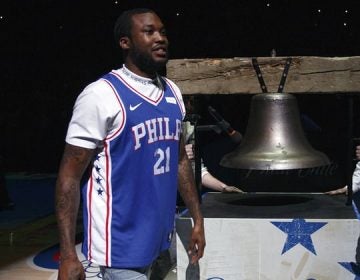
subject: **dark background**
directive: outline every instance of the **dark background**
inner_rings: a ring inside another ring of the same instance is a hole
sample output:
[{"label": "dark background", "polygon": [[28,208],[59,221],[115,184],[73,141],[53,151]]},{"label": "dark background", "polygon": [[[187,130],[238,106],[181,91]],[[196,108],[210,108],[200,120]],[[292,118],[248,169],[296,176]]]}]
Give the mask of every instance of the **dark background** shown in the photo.
[{"label": "dark background", "polygon": [[[125,9],[137,7],[149,7],[159,13],[167,27],[170,44],[171,58],[212,58],[269,56],[272,49],[276,49],[277,56],[358,56],[360,48],[360,19],[357,1],[306,1],[295,0],[263,1],[219,0],[197,1],[107,1],[27,0],[2,0],[0,4],[0,49],[1,53],[0,108],[0,123],[1,141],[0,154],[4,157],[6,172],[56,172],[64,144],[65,135],[73,104],[77,96],[86,85],[111,69],[121,67],[121,56],[112,36],[113,25],[118,15]],[[340,172],[336,182],[341,184],[345,179],[343,170],[346,163],[346,146],[348,142],[348,98],[344,95],[298,95],[298,99],[301,112],[311,117],[322,128],[321,132],[306,131],[308,136],[314,146],[327,153],[339,167]],[[198,96],[200,107],[212,105],[241,132],[245,132],[251,96],[226,96]],[[208,133],[204,138],[205,152],[219,136]],[[238,104],[237,116],[222,108],[227,104]],[[203,111],[203,122],[211,122],[209,116]],[[211,161],[217,161],[216,157],[208,159],[211,168]],[[355,108],[358,102],[355,97]],[[357,118],[355,109],[355,124]]]}]

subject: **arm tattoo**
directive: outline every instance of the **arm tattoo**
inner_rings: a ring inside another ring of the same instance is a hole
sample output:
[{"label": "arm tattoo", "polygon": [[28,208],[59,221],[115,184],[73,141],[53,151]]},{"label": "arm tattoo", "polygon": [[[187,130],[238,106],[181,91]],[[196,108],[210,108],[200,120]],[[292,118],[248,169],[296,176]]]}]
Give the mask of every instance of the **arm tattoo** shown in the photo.
[{"label": "arm tattoo", "polygon": [[200,209],[200,205],[198,196],[197,187],[196,187],[193,173],[189,159],[188,159],[182,142],[181,144],[179,162],[179,168],[178,172],[179,182],[179,191],[183,200],[188,208],[191,215],[195,222],[201,219],[202,217]]},{"label": "arm tattoo", "polygon": [[76,222],[80,200],[80,180],[93,155],[93,150],[86,149],[70,145],[66,145],[62,160],[60,166],[56,186],[55,208],[59,231],[60,247],[61,257],[64,258],[74,255],[75,251],[74,247],[75,243]]}]

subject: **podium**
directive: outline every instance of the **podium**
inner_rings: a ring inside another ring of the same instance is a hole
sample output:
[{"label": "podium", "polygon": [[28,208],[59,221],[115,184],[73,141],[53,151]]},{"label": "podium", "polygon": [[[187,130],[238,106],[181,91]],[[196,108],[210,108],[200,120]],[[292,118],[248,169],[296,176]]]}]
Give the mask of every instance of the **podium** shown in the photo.
[{"label": "podium", "polygon": [[205,234],[207,243],[203,257],[197,265],[190,265],[187,250],[192,224],[188,212],[184,211],[176,220],[177,240],[177,274],[178,280],[188,279],[221,280],[289,280],[293,279],[310,280],[338,279],[345,280],[360,279],[360,267],[355,262],[355,256],[360,254],[359,242],[360,224],[354,206],[346,205],[346,195],[332,196],[320,193],[256,193],[238,194],[208,193],[203,196],[201,208],[204,216]]}]

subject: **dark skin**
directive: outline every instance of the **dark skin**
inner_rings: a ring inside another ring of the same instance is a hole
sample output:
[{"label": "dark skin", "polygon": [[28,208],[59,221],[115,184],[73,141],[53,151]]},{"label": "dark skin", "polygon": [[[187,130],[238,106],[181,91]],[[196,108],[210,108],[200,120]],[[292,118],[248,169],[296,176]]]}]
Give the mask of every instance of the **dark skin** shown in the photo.
[{"label": "dark skin", "polygon": [[192,264],[197,263],[199,259],[203,256],[205,245],[205,239],[203,219],[200,209],[200,206],[196,189],[194,177],[192,169],[191,164],[186,154],[184,143],[183,141],[184,137],[181,137],[180,144],[179,167],[178,172],[179,184],[179,191],[183,200],[189,211],[191,216],[194,221],[194,226],[192,230],[191,236],[190,243],[188,247],[188,252]]},{"label": "dark skin", "polygon": [[81,178],[94,155],[94,150],[87,149],[67,144],[61,162],[56,185],[56,214],[59,230],[60,252],[60,256],[59,274],[58,279],[85,279],[85,273],[83,267],[78,258],[75,249],[75,240],[76,222],[80,201],[80,184]]},{"label": "dark skin", "polygon": [[125,66],[134,73],[140,76],[148,78],[155,78],[158,69],[144,69],[134,58],[134,53],[140,53],[144,56],[151,58],[156,65],[165,66],[168,60],[168,41],[165,28],[157,14],[149,13],[133,15],[132,19],[132,23],[131,37],[124,37],[120,38],[119,44],[124,53]]},{"label": "dark skin", "polygon": [[[85,171],[88,167],[96,152],[93,150],[66,144],[59,170],[56,186],[56,213],[59,229],[60,249],[59,280],[72,280],[85,279],[84,269],[77,256],[75,248],[75,240],[76,222],[80,201],[80,181]],[[120,38],[119,45],[123,49],[124,53],[125,66],[130,70],[140,76],[148,78],[155,78],[158,67],[165,66],[168,59],[167,49],[168,43],[164,27],[159,17],[153,13],[136,14],[132,18],[132,23],[131,36]],[[181,140],[180,146],[178,176],[179,174],[179,191],[194,221],[194,226],[191,233],[191,241],[189,245],[188,252],[190,254],[192,263],[196,263],[203,255],[205,246],[205,242],[203,218],[200,210],[200,206],[190,163],[186,155],[184,144]],[[139,63],[143,57],[151,62],[151,63],[145,67]]]}]

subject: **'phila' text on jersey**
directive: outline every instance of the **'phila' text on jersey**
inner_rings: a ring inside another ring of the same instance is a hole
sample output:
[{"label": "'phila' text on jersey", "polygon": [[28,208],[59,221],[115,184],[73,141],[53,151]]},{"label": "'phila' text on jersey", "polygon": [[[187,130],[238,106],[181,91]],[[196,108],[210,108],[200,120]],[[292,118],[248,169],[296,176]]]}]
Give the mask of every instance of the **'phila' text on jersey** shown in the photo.
[{"label": "'phila' text on jersey", "polygon": [[140,149],[141,145],[145,143],[150,144],[159,141],[174,140],[179,141],[181,133],[182,121],[176,118],[173,124],[168,117],[161,117],[159,118],[155,118],[147,120],[136,125],[132,127],[135,143],[134,150]]}]

